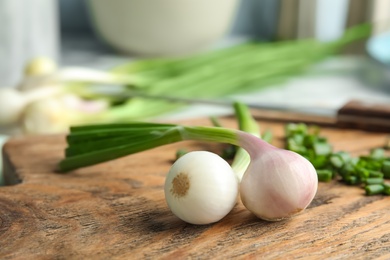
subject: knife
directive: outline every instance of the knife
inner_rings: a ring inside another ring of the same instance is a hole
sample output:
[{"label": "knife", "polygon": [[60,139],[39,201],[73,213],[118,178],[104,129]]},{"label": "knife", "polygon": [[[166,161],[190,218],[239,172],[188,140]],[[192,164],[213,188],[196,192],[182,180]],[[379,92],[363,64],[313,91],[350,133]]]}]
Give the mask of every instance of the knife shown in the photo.
[{"label": "knife", "polygon": [[[342,128],[354,128],[364,130],[383,132],[390,132],[390,104],[382,104],[367,102],[356,100],[351,100],[338,109],[334,109],[326,107],[318,107],[298,106],[260,102],[256,103],[250,102],[244,102],[252,111],[255,118],[260,118],[295,122],[301,122],[323,124],[336,126]],[[138,97],[139,98],[154,99],[191,104],[199,104],[219,106],[232,107],[234,101],[227,100],[209,99],[189,98],[161,95],[151,95],[137,92],[131,93],[121,94],[122,98]]]}]

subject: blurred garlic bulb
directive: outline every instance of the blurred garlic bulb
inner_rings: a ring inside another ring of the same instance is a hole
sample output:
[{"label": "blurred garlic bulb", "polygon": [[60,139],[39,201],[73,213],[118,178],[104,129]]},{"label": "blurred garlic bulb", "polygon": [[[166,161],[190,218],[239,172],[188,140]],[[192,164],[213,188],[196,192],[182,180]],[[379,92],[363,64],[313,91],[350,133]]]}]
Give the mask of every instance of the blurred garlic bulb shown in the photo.
[{"label": "blurred garlic bulb", "polygon": [[60,88],[55,88],[50,86],[46,86],[46,87],[34,90],[28,91],[20,91],[14,88],[4,88],[0,89],[0,125],[7,125],[16,123],[19,119],[23,111],[28,104],[35,101],[51,96],[55,95],[61,92],[63,90]]},{"label": "blurred garlic bulb", "polygon": [[21,122],[22,128],[25,133],[32,134],[60,133],[67,132],[71,125],[76,125],[90,122],[95,114],[98,114],[108,108],[108,103],[101,101],[85,101],[74,95],[67,94],[62,96],[44,99],[37,102],[34,102],[28,105],[25,110]]}]

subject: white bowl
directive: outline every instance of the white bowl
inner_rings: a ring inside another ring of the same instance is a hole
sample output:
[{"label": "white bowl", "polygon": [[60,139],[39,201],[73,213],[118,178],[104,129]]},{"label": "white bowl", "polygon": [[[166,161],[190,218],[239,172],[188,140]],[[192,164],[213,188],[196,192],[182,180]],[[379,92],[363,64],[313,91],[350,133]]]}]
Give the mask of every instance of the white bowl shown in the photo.
[{"label": "white bowl", "polygon": [[197,51],[207,47],[222,37],[229,30],[234,17],[236,8],[239,0],[110,0],[89,0],[89,8],[93,23],[95,29],[102,39],[114,48],[125,53],[129,53],[152,56],[176,55],[189,53]]}]

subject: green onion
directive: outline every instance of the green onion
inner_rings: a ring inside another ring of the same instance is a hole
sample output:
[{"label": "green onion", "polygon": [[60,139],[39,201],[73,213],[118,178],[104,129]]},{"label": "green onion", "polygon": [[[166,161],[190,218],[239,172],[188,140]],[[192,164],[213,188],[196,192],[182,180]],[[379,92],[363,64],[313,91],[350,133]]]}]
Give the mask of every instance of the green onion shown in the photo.
[{"label": "green onion", "polygon": [[331,181],[333,175],[331,170],[327,170],[323,169],[325,170],[315,170],[317,171],[318,179],[321,182],[327,182]]},{"label": "green onion", "polygon": [[380,184],[374,184],[370,185],[367,185],[365,188],[366,194],[369,195],[375,195],[383,193],[385,190],[384,186]]},{"label": "green onion", "polygon": [[370,158],[374,160],[381,160],[385,158],[385,153],[384,149],[381,148],[377,148],[370,151]]},{"label": "green onion", "polygon": [[342,168],[342,167],[344,164],[345,163],[342,157],[338,154],[333,154],[329,159],[329,160],[331,164],[334,168],[338,169]]},{"label": "green onion", "polygon": [[[149,59],[122,65],[114,69],[114,73],[121,75],[133,75],[139,83],[134,83],[140,93],[157,96],[166,95],[177,97],[209,98],[224,97],[240,93],[246,93],[260,90],[265,87],[277,84],[286,80],[291,76],[304,72],[312,64],[332,54],[336,53],[349,43],[360,39],[369,36],[370,26],[365,24],[348,30],[342,38],[332,43],[322,43],[312,39],[294,41],[266,43],[254,42],[189,57],[173,59]],[[152,100],[141,98],[133,98],[111,110],[103,117],[112,118],[112,122],[131,120],[143,120],[156,117],[186,105],[162,100]],[[132,86],[123,94],[137,95]]]},{"label": "green onion", "polygon": [[369,171],[369,178],[382,178],[382,180],[384,176],[383,173],[382,173],[378,171]]},{"label": "green onion", "polygon": [[386,195],[390,195],[390,184],[388,183],[384,183],[383,185],[384,189],[383,193]]},{"label": "green onion", "polygon": [[384,179],[379,177],[375,177],[377,178],[369,178],[365,180],[365,183],[368,185],[378,184],[382,184],[384,183]]},{"label": "green onion", "polygon": [[344,178],[344,180],[347,184],[352,185],[358,184],[359,182],[359,180],[357,176],[350,175],[352,176],[348,176]]},{"label": "green onion", "polygon": [[390,179],[390,160],[385,161],[383,162],[382,171],[383,173],[385,178]]},{"label": "green onion", "polygon": [[[218,127],[194,126],[136,123],[105,125],[97,125],[85,127],[73,127],[67,138],[68,146],[66,156],[59,164],[59,170],[64,172],[99,163],[164,145],[185,140],[194,140],[227,143],[240,147],[239,149],[245,149],[245,153],[237,153],[232,165],[236,172],[234,182],[239,181],[241,199],[246,208],[260,218],[271,221],[277,221],[289,218],[305,209],[312,201],[317,191],[318,183],[317,174],[312,164],[303,157],[296,153],[275,147],[256,136],[259,132],[257,124],[250,115],[248,108],[244,104],[236,103],[235,109],[241,129],[248,131]],[[200,162],[187,164],[184,159],[185,175],[188,179],[188,171],[199,170]],[[182,171],[173,171],[175,178],[182,175]],[[186,154],[176,162],[183,162],[182,158],[189,158]],[[211,168],[207,159],[204,168]],[[202,167],[201,174],[213,178],[206,174]],[[224,166],[212,167],[214,171]],[[121,142],[111,142],[119,138]],[[167,179],[168,183],[172,183],[173,179]],[[222,183],[227,183],[224,179],[220,179]],[[238,194],[233,194],[235,200]],[[235,172],[229,167],[231,173]],[[220,190],[226,190],[225,186]],[[235,183],[233,187],[238,188]]]},{"label": "green onion", "polygon": [[318,156],[325,155],[325,156],[330,154],[332,150],[332,147],[327,143],[317,142],[313,144],[313,148],[316,155]]},{"label": "green onion", "polygon": [[184,155],[188,153],[189,152],[185,149],[180,149],[176,151],[176,159],[178,159]]},{"label": "green onion", "polygon": [[371,174],[371,171],[365,168],[360,167],[359,165],[355,165],[354,167],[353,165],[353,171],[352,169],[351,173],[358,176],[360,180],[364,181],[369,178],[379,177],[381,177],[376,174]]}]

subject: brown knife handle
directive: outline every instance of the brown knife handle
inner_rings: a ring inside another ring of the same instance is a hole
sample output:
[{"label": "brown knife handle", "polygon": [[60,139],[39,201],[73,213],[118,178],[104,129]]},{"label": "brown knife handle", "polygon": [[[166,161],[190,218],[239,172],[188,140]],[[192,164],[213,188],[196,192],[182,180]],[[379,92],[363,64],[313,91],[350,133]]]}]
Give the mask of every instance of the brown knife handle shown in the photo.
[{"label": "brown knife handle", "polygon": [[337,124],[341,127],[346,127],[372,131],[389,132],[390,134],[390,104],[376,104],[359,101],[352,100],[339,109],[337,115]]}]

